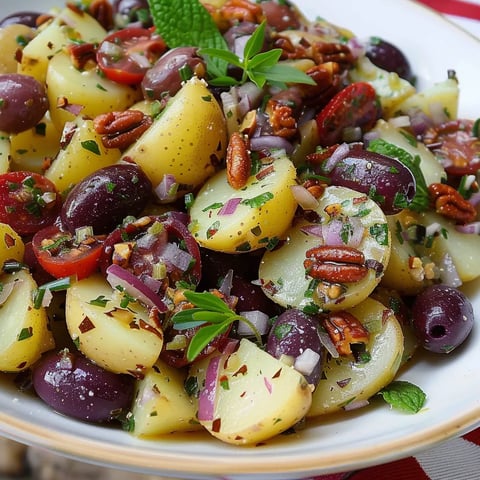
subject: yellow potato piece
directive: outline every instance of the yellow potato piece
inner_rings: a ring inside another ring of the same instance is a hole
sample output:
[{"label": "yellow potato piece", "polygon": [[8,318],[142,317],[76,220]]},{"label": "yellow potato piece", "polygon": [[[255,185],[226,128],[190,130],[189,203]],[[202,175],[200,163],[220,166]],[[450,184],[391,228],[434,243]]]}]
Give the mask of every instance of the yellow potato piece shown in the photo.
[{"label": "yellow potato piece", "polygon": [[[73,284],[67,291],[65,312],[68,331],[80,351],[93,361],[105,369],[115,373],[128,373],[134,375],[144,374],[156,361],[163,346],[163,334],[158,325],[153,324],[149,317],[149,310],[135,302],[130,302],[127,308],[120,305],[121,297],[118,292],[113,290],[100,274],[88,277]],[[106,303],[94,304],[97,298],[103,299]]]},{"label": "yellow potato piece", "polygon": [[9,225],[4,223],[0,223],[0,268],[2,267],[5,261],[11,259],[22,262],[25,248],[24,243],[22,239]]},{"label": "yellow potato piece", "polygon": [[[286,241],[277,249],[264,253],[259,269],[259,276],[264,293],[275,302],[284,307],[295,307],[301,309],[309,307],[331,310],[345,309],[359,303],[367,297],[380,282],[381,274],[369,269],[367,274],[361,281],[346,283],[340,286],[340,294],[337,288],[330,290],[328,284],[323,290],[323,284],[311,286],[313,279],[306,274],[304,263],[307,250],[324,244],[322,237],[304,232],[313,225],[305,221],[299,221],[286,232]],[[344,187],[331,186],[326,189],[316,210],[321,219],[321,224],[329,224],[330,216],[325,212],[329,209],[339,210],[347,225],[355,219],[360,222],[357,228],[363,228],[362,240],[356,248],[363,253],[366,261],[370,260],[386,266],[390,255],[391,240],[385,215],[377,204],[364,195]],[[333,295],[334,290],[338,295]]]},{"label": "yellow potato piece", "polygon": [[[271,164],[264,167],[266,175],[251,176],[244,188],[236,190],[229,185],[225,171],[220,172],[206,182],[199,192],[190,211],[191,221],[190,229],[194,237],[200,245],[213,250],[234,253],[249,251],[268,246],[282,237],[290,225],[296,209],[297,204],[290,187],[296,184],[296,169],[286,155],[273,159]],[[223,207],[234,202],[236,205],[232,214],[225,214]]]},{"label": "yellow potato piece", "polygon": [[5,302],[0,309],[0,371],[9,372],[18,372],[26,369],[35,363],[40,357],[42,353],[54,347],[54,341],[48,326],[48,317],[44,307],[34,308],[32,298],[37,285],[30,273],[23,269],[14,274],[5,274],[0,278],[3,288],[8,288],[9,284],[13,283],[13,289]]},{"label": "yellow potato piece", "polygon": [[215,172],[215,166],[224,157],[227,144],[226,126],[222,110],[204,82],[195,77],[183,85],[179,92],[171,99],[165,109],[150,128],[128,149],[124,153],[123,157],[132,160],[140,166],[155,186],[161,182],[165,174],[173,175],[178,186],[177,197],[194,190]]},{"label": "yellow potato piece", "polygon": [[214,436],[228,443],[244,445],[257,443],[268,439],[290,428],[303,418],[310,407],[312,395],[310,387],[304,377],[298,371],[276,359],[247,339],[242,339],[238,350],[222,362],[218,373],[214,409],[212,420],[201,420],[202,425]]},{"label": "yellow potato piece", "polygon": [[133,436],[149,437],[182,431],[191,431],[203,429],[196,418],[197,406],[196,398],[188,396],[184,384],[186,377],[185,371],[171,367],[159,359],[152,368],[148,370],[143,378],[137,381],[132,410],[134,425]]},{"label": "yellow potato piece", "polygon": [[355,316],[370,333],[370,339],[366,349],[370,356],[370,360],[365,363],[355,362],[353,355],[341,356],[337,358],[330,357],[324,365],[322,377],[313,394],[312,404],[307,416],[316,416],[337,411],[352,403],[367,400],[393,380],[401,364],[404,346],[404,339],[401,327],[391,310],[387,309],[382,303],[372,299],[367,299],[360,304],[347,311]]}]

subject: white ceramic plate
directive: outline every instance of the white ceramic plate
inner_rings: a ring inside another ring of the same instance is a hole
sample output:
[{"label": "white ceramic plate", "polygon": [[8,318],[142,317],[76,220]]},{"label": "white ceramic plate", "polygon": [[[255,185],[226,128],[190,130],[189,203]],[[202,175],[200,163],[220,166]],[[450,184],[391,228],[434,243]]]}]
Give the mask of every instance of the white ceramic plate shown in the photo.
[{"label": "white ceramic plate", "polygon": [[[28,444],[49,448],[61,454],[91,462],[140,472],[194,479],[228,479],[285,480],[311,476],[317,474],[350,470],[401,458],[477,427],[480,423],[480,327],[480,280],[468,286],[467,293],[473,299],[477,320],[477,324],[469,341],[462,348],[448,356],[421,356],[403,373],[402,378],[421,386],[429,397],[425,408],[420,414],[408,415],[394,411],[383,403],[333,418],[321,418],[316,422],[310,422],[306,429],[290,436],[281,436],[256,449],[229,446],[202,434],[192,434],[181,437],[170,436],[156,441],[140,441],[119,430],[85,424],[54,413],[41,403],[20,393],[5,380],[0,379],[0,430],[4,435]],[[357,33],[361,37],[377,35],[390,40],[402,48],[408,55],[423,87],[444,79],[448,69],[456,70],[462,90],[460,114],[473,118],[480,116],[480,98],[477,87],[480,69],[476,61],[480,48],[480,42],[427,9],[406,0],[301,0],[297,3],[309,17],[322,16]],[[36,10],[57,4],[56,0],[18,0],[8,3],[3,0],[0,10],[2,16],[13,10]]]}]

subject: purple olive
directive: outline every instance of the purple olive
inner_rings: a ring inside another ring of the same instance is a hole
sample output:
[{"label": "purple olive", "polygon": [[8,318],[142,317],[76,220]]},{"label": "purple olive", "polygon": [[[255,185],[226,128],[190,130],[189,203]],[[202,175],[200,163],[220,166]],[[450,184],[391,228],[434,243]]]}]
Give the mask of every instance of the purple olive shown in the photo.
[{"label": "purple olive", "polygon": [[425,349],[437,353],[449,353],[463,343],[469,335],[474,325],[474,317],[473,306],[466,296],[459,290],[443,284],[439,284],[428,287],[416,297],[412,308],[413,324],[417,337]]},{"label": "purple olive", "polygon": [[412,74],[410,63],[402,51],[398,47],[387,41],[378,37],[370,37],[366,44],[366,56],[378,67],[390,72],[394,72],[404,79],[411,82],[414,78]]},{"label": "purple olive", "polygon": [[410,204],[416,194],[416,182],[413,173],[402,163],[397,159],[363,149],[360,144],[353,144],[349,146],[342,144],[334,153],[331,158],[322,165],[322,171],[330,178],[333,185],[347,187],[365,194],[369,196],[379,204],[385,214],[393,214],[397,213]]},{"label": "purple olive", "polygon": [[197,48],[193,47],[179,47],[170,50],[163,54],[151,68],[146,73],[141,84],[142,91],[145,99],[150,100],[160,100],[166,96],[172,96],[179,91],[185,78],[182,75],[182,70],[188,78],[193,74],[201,78],[205,76],[206,68],[204,62],[200,57],[196,55]]},{"label": "purple olive", "polygon": [[69,193],[62,206],[61,215],[61,221],[64,227],[73,233],[77,228],[91,226],[95,234],[108,233],[121,223],[124,218],[129,215],[136,216],[141,212],[151,198],[152,184],[143,171],[136,164],[115,164],[96,171],[79,182]]},{"label": "purple olive", "polygon": [[2,28],[12,24],[22,24],[32,28],[37,28],[37,20],[40,16],[42,14],[38,12],[28,11],[21,11],[9,15],[5,17],[0,20],[0,28]]},{"label": "purple olive", "polygon": [[260,2],[260,5],[266,18],[267,24],[276,31],[299,29],[301,25],[301,20],[298,11],[292,6],[290,2],[284,1],[272,1],[264,1]]},{"label": "purple olive", "polygon": [[130,376],[111,373],[103,369],[80,354],[72,353],[67,350],[63,350],[59,352],[50,352],[43,356],[35,366],[32,375],[33,388],[39,397],[54,410],[65,415],[90,422],[108,422],[118,417],[120,413],[127,411],[131,404],[133,395],[134,378]]},{"label": "purple olive", "polygon": [[29,129],[35,126],[42,118],[48,109],[48,100],[45,87],[33,77],[21,74],[10,73],[0,75],[0,130],[9,133],[18,133]]},{"label": "purple olive", "polygon": [[293,309],[288,309],[278,316],[271,328],[268,337],[266,347],[267,352],[276,358],[280,358],[283,355],[292,356],[295,360],[308,349],[318,355],[318,360],[310,372],[302,372],[309,383],[316,386],[321,376],[324,348],[319,336],[319,323],[316,318],[308,315],[299,310]]}]

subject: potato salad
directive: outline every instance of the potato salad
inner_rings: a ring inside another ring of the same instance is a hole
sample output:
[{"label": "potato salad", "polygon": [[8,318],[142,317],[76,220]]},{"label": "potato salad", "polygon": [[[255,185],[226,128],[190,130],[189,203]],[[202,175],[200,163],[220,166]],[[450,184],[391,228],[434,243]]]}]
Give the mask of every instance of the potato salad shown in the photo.
[{"label": "potato salad", "polygon": [[405,381],[418,349],[442,357],[461,347],[474,326],[473,306],[461,287],[480,276],[480,220],[479,216],[480,120],[458,117],[459,78],[446,64],[444,77],[420,90],[416,87],[415,68],[404,51],[383,37],[358,38],[355,33],[321,18],[307,19],[292,2],[281,0],[81,0],[44,12],[23,12],[0,19],[0,371],[15,380],[22,394],[36,397],[58,413],[86,422],[115,425],[137,437],[159,441],[166,435],[199,431],[233,445],[257,445],[279,435],[306,428],[313,417],[389,404],[412,415],[429,405],[421,386]]}]

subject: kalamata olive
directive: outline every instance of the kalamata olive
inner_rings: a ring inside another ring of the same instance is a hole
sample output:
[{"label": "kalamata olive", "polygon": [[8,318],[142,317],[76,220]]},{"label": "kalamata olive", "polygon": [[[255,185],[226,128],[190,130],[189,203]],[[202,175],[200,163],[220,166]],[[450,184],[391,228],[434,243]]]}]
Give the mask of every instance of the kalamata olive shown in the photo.
[{"label": "kalamata olive", "polygon": [[443,284],[436,284],[428,287],[416,297],[412,308],[413,324],[416,335],[425,349],[437,353],[449,353],[463,343],[469,335],[474,325],[474,317],[473,306],[467,297],[459,290]]},{"label": "kalamata olive", "polygon": [[272,326],[268,336],[266,347],[267,352],[279,359],[282,355],[292,356],[295,360],[308,349],[318,355],[318,360],[312,367],[311,372],[303,372],[308,382],[316,386],[321,376],[323,352],[323,348],[318,331],[319,323],[315,318],[295,309],[289,309],[280,314]]},{"label": "kalamata olive", "polygon": [[413,77],[410,64],[408,60],[402,51],[398,47],[387,41],[378,37],[370,37],[366,44],[366,56],[378,67],[388,71],[397,73],[402,78],[408,81],[412,81]]},{"label": "kalamata olive", "polygon": [[91,422],[108,422],[114,419],[123,411],[127,411],[131,403],[133,395],[134,377],[110,373],[79,354],[63,350],[59,352],[52,351],[44,355],[33,368],[32,379],[33,387],[38,396],[47,404],[56,411],[71,417]]},{"label": "kalamata olive", "polygon": [[416,182],[413,173],[402,163],[398,160],[384,155],[366,150],[359,144],[342,144],[322,166],[323,173],[329,177],[333,185],[347,187],[368,195],[379,204],[385,214],[393,214],[397,213],[410,204],[416,194]]},{"label": "kalamata olive", "polygon": [[197,48],[193,47],[180,47],[169,50],[161,56],[153,66],[147,71],[141,84],[142,91],[145,99],[150,100],[155,99],[159,100],[163,98],[167,95],[172,96],[180,90],[182,83],[185,79],[182,75],[182,70],[186,74],[188,78],[193,75],[201,78],[205,76],[206,67],[202,59],[196,55]]},{"label": "kalamata olive", "polygon": [[80,181],[69,193],[62,207],[61,214],[61,221],[64,227],[73,233],[77,227],[91,226],[95,234],[107,233],[114,229],[127,215],[137,216],[144,208],[150,199],[152,192],[152,184],[142,170],[135,164],[115,164],[98,170]]},{"label": "kalamata olive", "polygon": [[0,131],[4,131],[8,133],[18,133],[33,127],[40,121],[48,109],[48,100],[45,88],[41,83],[31,76],[13,73],[0,75]]},{"label": "kalamata olive", "polygon": [[17,12],[9,15],[0,20],[0,29],[8,25],[17,24],[22,24],[33,28],[37,27],[36,22],[41,13],[30,11],[20,11],[22,12]]},{"label": "kalamata olive", "polygon": [[260,5],[266,18],[267,24],[276,31],[281,31],[289,29],[298,29],[301,24],[298,13],[288,1],[266,1],[260,2]]}]

